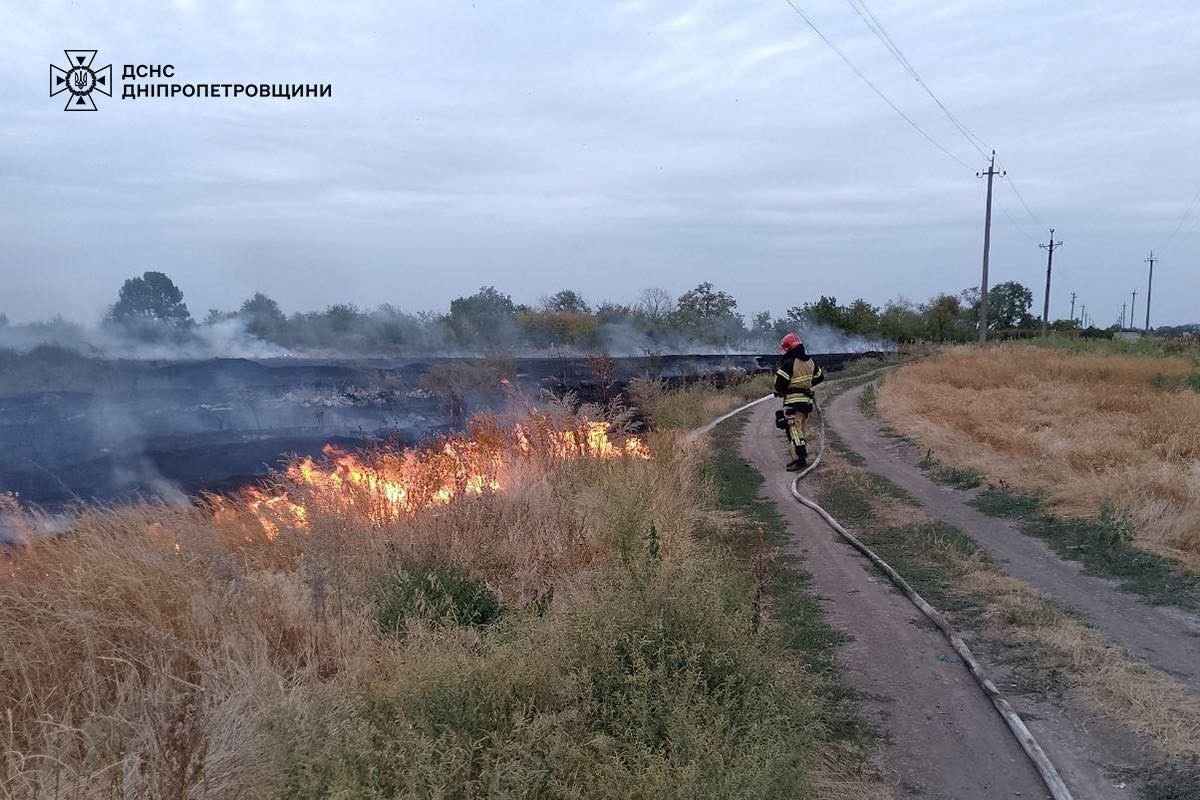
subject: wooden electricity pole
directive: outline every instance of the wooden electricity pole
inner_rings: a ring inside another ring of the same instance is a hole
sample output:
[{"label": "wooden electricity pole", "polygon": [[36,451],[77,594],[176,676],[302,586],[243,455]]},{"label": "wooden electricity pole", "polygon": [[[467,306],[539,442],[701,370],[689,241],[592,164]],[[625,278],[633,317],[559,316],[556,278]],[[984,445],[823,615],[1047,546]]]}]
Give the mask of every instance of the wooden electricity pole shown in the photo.
[{"label": "wooden electricity pole", "polygon": [[1146,313],[1145,332],[1150,333],[1150,309],[1153,272],[1154,265],[1157,260],[1151,250],[1150,256],[1146,260],[1149,264],[1149,269],[1148,288],[1146,296]]},{"label": "wooden electricity pole", "polygon": [[1071,299],[1070,320],[1072,323],[1075,321],[1075,317],[1074,313],[1077,293],[1071,292]]},{"label": "wooden electricity pole", "polygon": [[993,187],[993,180],[996,175],[1004,176],[1007,172],[996,172],[995,167],[995,152],[993,149],[988,168],[986,172],[977,172],[977,177],[987,176],[987,186],[982,271],[980,290],[980,312],[978,338],[980,344],[986,343],[987,334],[988,300],[988,273],[990,250],[990,233],[992,209]]},{"label": "wooden electricity pole", "polygon": [[1132,331],[1135,325],[1136,309],[1136,300],[1137,292],[1135,289],[1132,293],[1129,318],[1129,327]]},{"label": "wooden electricity pole", "polygon": [[1056,242],[1054,239],[1054,229],[1050,228],[1050,236],[1048,244],[1041,244],[1040,247],[1048,250],[1048,257],[1046,275],[1046,282],[1041,332],[1041,336],[1045,337],[1048,332],[1048,318],[1050,298],[1052,263],[1054,250],[1058,247],[1062,245],[1061,241]]}]

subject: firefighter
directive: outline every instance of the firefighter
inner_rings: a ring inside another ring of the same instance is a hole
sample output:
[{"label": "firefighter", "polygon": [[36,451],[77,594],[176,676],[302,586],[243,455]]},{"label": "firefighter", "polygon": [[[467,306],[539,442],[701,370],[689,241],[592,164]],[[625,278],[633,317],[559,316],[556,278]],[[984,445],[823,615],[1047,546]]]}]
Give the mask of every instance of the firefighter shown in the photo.
[{"label": "firefighter", "polygon": [[786,466],[787,471],[798,471],[807,467],[807,452],[806,433],[808,416],[815,408],[813,387],[824,380],[824,374],[820,366],[807,356],[802,340],[794,333],[788,333],[781,339],[780,348],[784,353],[775,375],[774,394],[783,399],[783,412],[790,447],[793,458]]}]

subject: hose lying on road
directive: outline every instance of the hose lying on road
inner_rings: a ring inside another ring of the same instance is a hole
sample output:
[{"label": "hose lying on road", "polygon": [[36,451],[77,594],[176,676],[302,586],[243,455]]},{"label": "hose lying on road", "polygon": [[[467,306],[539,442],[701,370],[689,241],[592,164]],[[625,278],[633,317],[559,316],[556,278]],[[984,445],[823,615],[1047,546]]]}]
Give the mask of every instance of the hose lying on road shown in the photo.
[{"label": "hose lying on road", "polygon": [[[891,581],[943,634],[967,667],[973,678],[987,696],[1035,767],[1054,800],[1073,800],[1072,795],[1053,764],[1021,718],[1002,695],[992,680],[988,678],[970,649],[940,611],[931,605],[891,566],[860,540],[843,527],[837,520],[818,504],[801,493],[798,488],[801,480],[819,465],[826,446],[825,419],[818,408],[819,418],[819,450],[812,462],[793,479],[789,489],[795,499],[821,516],[829,526],[884,573]],[[773,395],[767,395],[744,405],[722,416],[692,433],[697,436],[712,430],[717,425],[748,409],[770,399]]]},{"label": "hose lying on road", "polygon": [[697,437],[713,430],[716,426],[748,409],[773,398],[774,394],[768,394],[739,407],[721,416],[709,423],[692,431],[688,436],[689,439]]}]

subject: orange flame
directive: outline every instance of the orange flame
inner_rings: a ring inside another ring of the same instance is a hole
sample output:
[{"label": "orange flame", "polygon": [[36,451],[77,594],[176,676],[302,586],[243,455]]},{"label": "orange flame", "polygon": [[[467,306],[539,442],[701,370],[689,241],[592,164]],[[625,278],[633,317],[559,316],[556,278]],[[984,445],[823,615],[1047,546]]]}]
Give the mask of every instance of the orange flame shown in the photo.
[{"label": "orange flame", "polygon": [[217,517],[235,517],[239,505],[271,540],[277,537],[282,529],[305,530],[315,509],[342,511],[355,507],[365,510],[372,524],[382,525],[427,508],[447,505],[464,496],[502,491],[502,477],[515,458],[547,457],[553,460],[637,458],[649,459],[649,449],[635,436],[614,444],[607,423],[585,421],[577,426],[561,429],[553,426],[545,415],[535,415],[527,425],[517,425],[509,435],[495,435],[495,431],[478,430],[473,437],[454,436],[433,447],[397,450],[380,449],[351,454],[329,444],[323,448],[324,460],[305,457],[287,464],[270,489],[248,488],[241,491],[235,501],[213,500]]}]

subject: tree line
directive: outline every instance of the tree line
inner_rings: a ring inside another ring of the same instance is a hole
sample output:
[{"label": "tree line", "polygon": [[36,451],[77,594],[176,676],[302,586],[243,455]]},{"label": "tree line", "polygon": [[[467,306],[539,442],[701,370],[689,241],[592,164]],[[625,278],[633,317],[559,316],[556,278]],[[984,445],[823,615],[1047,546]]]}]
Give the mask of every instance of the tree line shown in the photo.
[{"label": "tree line", "polygon": [[[510,353],[564,350],[632,353],[703,348],[772,351],[785,332],[824,330],[881,342],[967,341],[975,337],[980,303],[977,289],[937,296],[920,304],[900,298],[878,307],[860,298],[844,305],[825,295],[789,308],[781,318],[764,311],[745,318],[733,296],[706,281],[676,297],[661,288],[644,289],[632,304],[604,301],[593,305],[573,289],[565,289],[523,305],[492,285],[451,301],[446,312],[406,312],[386,303],[371,310],[340,302],[322,310],[285,313],[270,296],[258,291],[233,310],[210,309],[199,321],[191,315],[180,288],[163,272],[149,271],[125,281],[104,318],[108,332],[142,342],[181,342],[201,334],[204,328],[233,324],[254,338],[292,351],[333,350],[352,353]],[[1031,315],[1033,292],[1016,281],[1000,283],[989,291],[989,327],[993,334],[1018,336],[1038,329],[1038,320]],[[1078,322],[1060,319],[1052,324],[1057,331],[1079,331]]]}]

